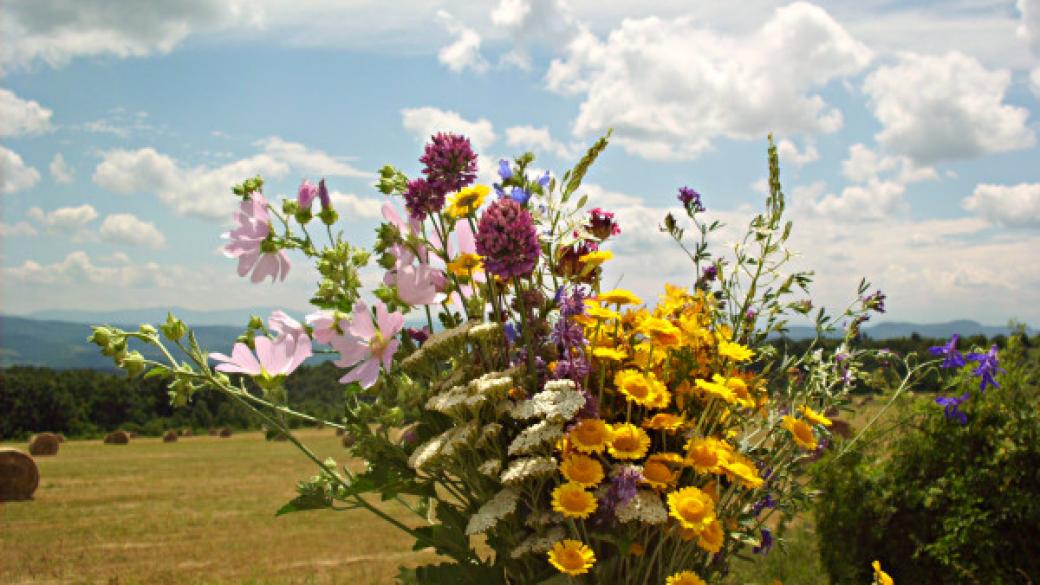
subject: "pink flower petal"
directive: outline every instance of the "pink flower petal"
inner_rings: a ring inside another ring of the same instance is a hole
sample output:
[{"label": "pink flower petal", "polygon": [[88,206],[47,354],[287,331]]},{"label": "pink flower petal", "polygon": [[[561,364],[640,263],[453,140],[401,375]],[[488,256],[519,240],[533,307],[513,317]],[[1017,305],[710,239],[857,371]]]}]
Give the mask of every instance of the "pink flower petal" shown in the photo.
[{"label": "pink flower petal", "polygon": [[259,283],[266,279],[267,276],[271,276],[273,281],[277,279],[279,267],[278,255],[267,253],[261,255],[259,262],[253,272],[251,279],[252,283]]},{"label": "pink flower petal", "polygon": [[273,373],[277,372],[279,363],[285,356],[278,356],[278,352],[283,348],[276,348],[274,343],[268,337],[259,336],[254,339],[254,343],[256,350],[256,354],[259,359],[260,366],[269,373]]},{"label": "pink flower petal", "polygon": [[371,314],[367,306],[364,302],[358,302],[355,308],[350,328],[350,331],[353,335],[366,341],[370,341],[374,336],[376,331],[372,321]]},{"label": "pink flower petal", "polygon": [[393,357],[399,347],[400,343],[398,339],[394,338],[387,344],[382,357],[382,365],[385,370],[389,371],[391,368]]}]

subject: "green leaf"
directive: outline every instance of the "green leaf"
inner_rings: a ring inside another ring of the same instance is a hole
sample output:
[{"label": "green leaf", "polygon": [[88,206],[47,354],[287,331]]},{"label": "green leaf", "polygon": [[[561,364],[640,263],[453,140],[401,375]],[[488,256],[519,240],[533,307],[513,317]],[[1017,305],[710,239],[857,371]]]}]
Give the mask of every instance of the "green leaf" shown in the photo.
[{"label": "green leaf", "polygon": [[322,493],[309,493],[298,496],[277,510],[276,517],[291,513],[303,511],[330,508],[332,504],[331,498]]},{"label": "green leaf", "polygon": [[501,570],[484,565],[453,563],[441,563],[443,564],[419,566],[415,570],[415,575],[418,583],[427,584],[439,584],[452,585],[456,584],[471,585],[497,585],[506,583]]}]

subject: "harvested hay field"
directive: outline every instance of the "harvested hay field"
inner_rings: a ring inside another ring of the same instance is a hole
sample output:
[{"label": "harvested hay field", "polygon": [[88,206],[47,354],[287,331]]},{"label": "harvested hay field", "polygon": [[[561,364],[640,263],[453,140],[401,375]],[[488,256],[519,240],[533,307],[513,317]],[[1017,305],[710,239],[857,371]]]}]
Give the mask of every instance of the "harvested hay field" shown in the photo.
[{"label": "harvested hay field", "polygon": [[[138,438],[122,449],[107,448],[101,441],[69,441],[62,445],[62,456],[39,460],[40,484],[33,501],[0,503],[0,584],[17,585],[66,583],[173,584],[362,584],[391,582],[399,564],[416,564],[432,558],[432,553],[411,553],[411,540],[363,511],[306,512],[275,518],[275,511],[295,495],[295,482],[313,476],[316,470],[290,443],[266,441],[262,433],[236,433],[234,441],[205,436],[170,445],[159,438]],[[304,430],[298,434],[321,458],[332,456],[343,462],[341,440],[330,430]],[[398,505],[386,504],[385,509],[409,524],[414,516]],[[25,447],[2,443],[1,447]]]}]

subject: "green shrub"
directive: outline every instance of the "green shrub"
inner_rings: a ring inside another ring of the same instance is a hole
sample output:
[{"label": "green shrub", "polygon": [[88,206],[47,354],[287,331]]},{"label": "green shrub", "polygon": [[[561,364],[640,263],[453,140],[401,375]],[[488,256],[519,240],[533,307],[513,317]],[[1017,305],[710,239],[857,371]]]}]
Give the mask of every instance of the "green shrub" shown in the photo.
[{"label": "green shrub", "polygon": [[932,584],[972,584],[1037,583],[1040,576],[1040,369],[1036,354],[1030,355],[1020,336],[1011,338],[999,357],[1006,372],[996,378],[1002,386],[980,393],[978,380],[970,376],[971,365],[958,374],[950,395],[959,395],[970,388],[971,397],[961,408],[970,421],[965,426],[944,417],[942,409],[931,399],[920,398],[908,400],[896,429],[872,434],[856,448],[839,457],[824,458],[814,469],[814,481],[822,493],[816,509],[817,531],[823,563],[835,584],[870,582],[870,562],[878,558],[897,583]]}]

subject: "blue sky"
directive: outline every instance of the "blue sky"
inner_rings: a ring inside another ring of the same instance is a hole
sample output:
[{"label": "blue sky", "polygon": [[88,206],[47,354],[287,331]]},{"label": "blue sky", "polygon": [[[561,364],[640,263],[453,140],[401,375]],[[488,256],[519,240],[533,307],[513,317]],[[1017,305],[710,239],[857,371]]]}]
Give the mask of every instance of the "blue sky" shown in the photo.
[{"label": "blue sky", "polygon": [[286,283],[252,285],[218,251],[235,203],[227,188],[257,171],[268,177],[268,196],[291,195],[302,177],[328,177],[351,241],[369,243],[383,199],[372,187],[374,171],[387,162],[415,172],[421,144],[432,131],[451,130],[469,134],[482,154],[482,179],[490,180],[496,159],[532,149],[539,166],[562,173],[605,128],[614,127],[616,139],[587,179],[592,204],[618,211],[623,230],[608,277],[652,298],[664,279],[686,282],[689,268],[656,228],[682,184],[698,188],[712,213],[732,225],[718,240],[723,247],[761,201],[766,133],[776,132],[795,231],[796,266],[817,270],[816,300],[837,309],[849,300],[861,275],[889,293],[890,319],[932,321],[966,318],[997,324],[1012,318],[1040,324],[1040,147],[1040,1],[963,0],[933,4],[868,1],[855,3],[694,2],[507,0],[491,2],[231,2],[207,0],[131,8],[114,0],[76,2],[4,0],[0,8],[0,264],[0,311],[17,314],[59,308],[282,306],[302,312],[315,281],[314,271],[297,261]]}]

